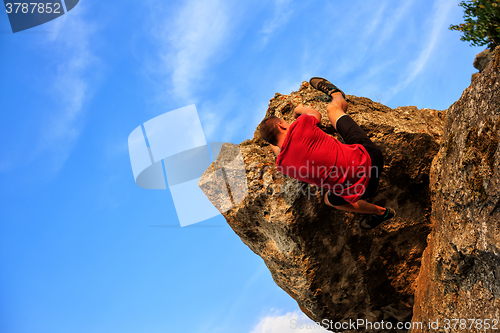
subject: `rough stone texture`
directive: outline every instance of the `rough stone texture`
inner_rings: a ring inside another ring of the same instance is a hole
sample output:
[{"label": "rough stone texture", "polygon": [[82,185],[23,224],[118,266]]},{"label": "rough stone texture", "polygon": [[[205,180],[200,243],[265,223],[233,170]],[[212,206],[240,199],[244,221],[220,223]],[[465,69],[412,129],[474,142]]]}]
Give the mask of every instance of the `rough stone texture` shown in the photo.
[{"label": "rough stone texture", "polygon": [[488,49],[487,49],[477,54],[477,55],[473,63],[473,66],[481,72],[484,70],[492,59],[493,53]]},{"label": "rough stone texture", "polygon": [[[432,165],[431,178],[433,230],[429,237],[429,244],[424,253],[416,290],[413,322],[425,322],[423,329],[416,329],[412,332],[459,332],[459,325],[454,329],[442,329],[446,319],[486,319],[497,319],[496,329],[500,329],[500,210],[500,152],[499,148],[500,126],[500,47],[497,47],[494,58],[483,72],[448,110],[444,135],[444,143]],[[468,327],[472,323],[467,321],[467,332],[485,332],[479,326]],[[440,322],[440,330],[429,329],[429,322]]]},{"label": "rough stone texture", "polygon": [[473,73],[471,76],[471,82],[472,82],[481,76],[481,73],[477,72],[479,73]]},{"label": "rough stone texture", "polygon": [[472,82],[481,76],[481,74],[487,66],[490,61],[492,60],[493,54],[489,49],[487,49],[477,54],[477,55],[473,63],[474,67],[480,71],[477,73],[473,73],[471,77],[471,82]]},{"label": "rough stone texture", "polygon": [[[248,194],[242,202],[231,199],[236,206],[223,214],[229,225],[247,246],[264,260],[276,283],[297,301],[304,313],[316,322],[325,319],[337,321],[362,318],[374,321],[409,321],[412,317],[414,283],[420,267],[420,261],[430,229],[430,208],[429,175],[431,162],[441,143],[445,112],[408,106],[392,109],[368,99],[347,95],[348,112],[381,148],[385,157],[385,168],[378,191],[372,202],[393,207],[398,215],[392,222],[375,230],[364,231],[358,225],[362,215],[338,211],[325,205],[320,189],[277,173],[274,154],[256,132],[254,138],[237,145],[225,144],[218,158],[200,180],[199,185],[216,207],[225,207],[224,198],[219,196],[221,180],[213,180],[214,170],[226,170],[222,182],[230,180],[229,191],[248,185]],[[266,116],[277,115],[292,123],[293,106],[301,103],[315,108],[323,114],[320,126],[328,134],[335,135],[335,130],[329,122],[326,112],[327,97],[304,82],[299,91],[286,95],[276,94],[270,102]],[[246,179],[236,179],[227,175],[235,174],[233,161],[240,151],[245,164]]]}]

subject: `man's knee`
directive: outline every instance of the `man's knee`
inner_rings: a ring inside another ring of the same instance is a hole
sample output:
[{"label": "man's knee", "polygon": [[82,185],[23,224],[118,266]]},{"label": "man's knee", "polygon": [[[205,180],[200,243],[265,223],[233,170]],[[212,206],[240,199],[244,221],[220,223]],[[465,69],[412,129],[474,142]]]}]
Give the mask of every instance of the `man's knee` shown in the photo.
[{"label": "man's knee", "polygon": [[324,203],[328,205],[328,206],[335,207],[329,203],[328,198],[328,190],[325,194],[324,199]]},{"label": "man's knee", "polygon": [[339,112],[337,111],[345,112],[345,111],[347,108],[347,102],[345,102],[345,100],[338,101],[337,99],[337,101],[330,103],[327,106],[327,112]]},{"label": "man's knee", "polygon": [[344,207],[351,205],[348,203],[340,203],[334,202],[334,204],[330,203],[329,199],[328,201],[328,196],[329,192],[328,190],[325,194],[324,199],[324,203],[329,206],[340,210],[344,210]]},{"label": "man's knee", "polygon": [[336,110],[340,110],[344,112],[346,111],[347,107],[348,106],[346,101],[342,98],[334,98],[327,106],[327,111],[329,112],[333,112]]}]

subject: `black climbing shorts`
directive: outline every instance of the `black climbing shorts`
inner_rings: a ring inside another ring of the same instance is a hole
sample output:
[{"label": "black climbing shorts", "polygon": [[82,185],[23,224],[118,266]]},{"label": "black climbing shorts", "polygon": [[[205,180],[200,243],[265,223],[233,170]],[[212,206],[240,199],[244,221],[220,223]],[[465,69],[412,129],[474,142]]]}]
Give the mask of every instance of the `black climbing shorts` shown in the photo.
[{"label": "black climbing shorts", "polygon": [[[344,115],[339,118],[336,125],[338,134],[341,136],[345,144],[361,144],[367,151],[371,159],[372,166],[370,169],[369,181],[366,190],[361,199],[365,199],[374,195],[378,186],[380,176],[383,170],[384,162],[382,153],[380,148],[370,140],[366,134],[356,122],[349,115]],[[336,195],[330,191],[327,196],[329,203],[334,206],[339,206],[347,204],[349,203],[341,197]]]}]

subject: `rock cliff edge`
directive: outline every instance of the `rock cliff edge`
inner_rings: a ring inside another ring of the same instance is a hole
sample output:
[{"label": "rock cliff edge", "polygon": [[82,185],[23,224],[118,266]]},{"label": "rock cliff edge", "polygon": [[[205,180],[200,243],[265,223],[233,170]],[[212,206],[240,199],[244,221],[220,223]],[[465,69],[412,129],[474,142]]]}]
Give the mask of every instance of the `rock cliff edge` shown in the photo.
[{"label": "rock cliff edge", "polygon": [[[429,244],[424,253],[421,270],[417,282],[414,320],[427,323],[439,320],[442,327],[447,319],[489,319],[491,326],[496,319],[496,328],[500,329],[500,157],[499,149],[500,127],[500,47],[497,47],[493,59],[483,71],[463,93],[460,99],[449,108],[444,133],[444,143],[433,162],[431,171],[432,231],[429,237]],[[467,332],[481,332],[488,331],[485,325],[478,322],[467,321]],[[422,329],[414,332],[426,332],[431,331],[427,325]],[[457,326],[454,332],[461,328]]]}]

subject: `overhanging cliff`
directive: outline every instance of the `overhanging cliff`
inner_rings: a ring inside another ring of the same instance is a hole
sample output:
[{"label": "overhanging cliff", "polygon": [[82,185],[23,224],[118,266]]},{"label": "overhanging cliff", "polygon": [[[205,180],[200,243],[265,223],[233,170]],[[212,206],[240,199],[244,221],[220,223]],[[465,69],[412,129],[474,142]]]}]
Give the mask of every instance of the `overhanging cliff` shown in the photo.
[{"label": "overhanging cliff", "polygon": [[[277,172],[273,153],[256,131],[254,138],[237,145],[224,144],[218,158],[200,180],[199,185],[216,207],[222,207],[221,188],[229,178],[232,182],[231,189],[247,187],[248,192],[242,201],[231,199],[235,207],[223,213],[229,225],[247,246],[264,260],[276,283],[296,300],[305,314],[315,321],[327,319],[336,321],[361,318],[376,321],[409,321],[412,317],[414,288],[420,265],[420,259],[426,246],[429,232],[431,203],[429,187],[429,177],[431,162],[441,146],[445,112],[427,109],[420,110],[415,107],[401,107],[393,109],[365,98],[348,95],[348,113],[382,149],[385,159],[385,168],[378,191],[372,202],[393,207],[399,215],[390,223],[375,230],[362,230],[358,225],[362,215],[338,211],[323,204],[321,189],[284,176]],[[320,127],[331,136],[336,134],[326,115],[327,97],[304,82],[298,91],[287,95],[276,94],[269,104],[266,116],[276,115],[292,123],[293,105],[302,104],[316,108],[323,115]],[[243,179],[239,179],[235,158],[240,155],[244,168]],[[216,170],[224,170],[219,178],[214,176]]]}]

